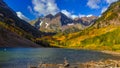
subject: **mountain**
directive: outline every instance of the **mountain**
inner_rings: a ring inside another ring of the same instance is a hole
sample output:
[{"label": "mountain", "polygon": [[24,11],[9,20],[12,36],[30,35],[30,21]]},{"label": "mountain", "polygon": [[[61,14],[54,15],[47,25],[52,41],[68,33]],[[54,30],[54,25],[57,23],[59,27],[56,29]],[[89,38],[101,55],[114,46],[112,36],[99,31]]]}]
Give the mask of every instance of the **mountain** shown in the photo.
[{"label": "mountain", "polygon": [[119,2],[112,3],[109,7],[107,11],[103,13],[99,19],[97,21],[94,26],[97,28],[100,28],[110,26],[110,25],[115,26],[119,26],[120,24],[120,2],[118,1]]},{"label": "mountain", "polygon": [[73,22],[73,20],[72,19],[68,17],[64,14],[61,12],[60,12],[56,14],[54,18],[56,21],[54,22],[61,23],[61,26],[69,24]]},{"label": "mountain", "polygon": [[62,26],[65,25],[69,24],[67,23],[72,23],[72,19],[68,18],[67,16],[60,12],[58,13],[54,16],[50,14],[44,17],[41,22],[40,27],[41,32],[42,31],[49,32],[59,32],[60,31]]},{"label": "mountain", "polygon": [[40,28],[41,18],[39,18],[30,22],[31,25],[38,29]]},{"label": "mountain", "polygon": [[[6,28],[1,24],[5,24],[2,22],[0,22],[0,47],[42,47],[40,45],[36,44],[33,42],[23,37],[16,33],[11,31],[10,27]],[[12,29],[14,29],[13,27]],[[19,33],[21,33],[20,31]],[[6,25],[6,27],[7,27],[7,26]],[[10,29],[10,30],[9,31],[9,29]],[[16,29],[15,28],[15,30],[16,30]],[[18,29],[18,31],[19,31],[19,30]]]},{"label": "mountain", "polygon": [[34,42],[34,38],[39,37],[41,36],[41,32],[34,27],[32,26],[28,23],[23,20],[22,20],[17,16],[16,12],[15,12],[2,0],[0,0],[0,41],[1,41],[0,43],[0,47],[40,47],[40,45],[38,45],[32,42],[33,40]]},{"label": "mountain", "polygon": [[79,31],[84,29],[88,27],[92,24],[94,23],[97,18],[98,17],[93,16],[89,17],[85,17],[81,18],[72,19],[68,17],[64,14],[61,12],[57,13],[57,14],[53,16],[52,14],[46,15],[45,17],[41,18],[39,18],[31,22],[30,22],[32,26],[33,26],[40,30],[40,31],[47,32],[62,32],[60,31],[67,33],[69,33]]},{"label": "mountain", "polygon": [[99,17],[93,16],[89,16],[91,17],[83,17],[74,19],[74,22],[84,24],[82,25],[88,26],[94,23],[98,18]]},{"label": "mountain", "polygon": [[[76,32],[67,34],[61,33],[58,34],[51,37],[43,37],[39,40],[47,40],[51,46],[56,46],[64,48],[74,48],[85,49],[100,50],[105,50],[120,51],[120,38],[119,40],[120,36],[120,1],[116,1],[118,2],[113,3],[109,6],[108,10],[103,13],[91,26],[83,30]],[[77,18],[78,22],[82,20],[78,19]]]},{"label": "mountain", "polygon": [[51,14],[49,14],[45,16],[45,18],[49,18],[50,20],[53,19],[54,16]]},{"label": "mountain", "polygon": [[10,8],[6,5],[8,4],[4,4],[6,3],[2,1],[4,0],[0,0],[0,15],[1,19],[0,20],[8,24],[15,25],[15,26],[20,28],[29,33],[37,37],[38,36],[40,36],[40,31],[39,31],[28,23],[23,20],[22,20],[19,18],[18,17],[16,13],[17,12],[15,12]]}]

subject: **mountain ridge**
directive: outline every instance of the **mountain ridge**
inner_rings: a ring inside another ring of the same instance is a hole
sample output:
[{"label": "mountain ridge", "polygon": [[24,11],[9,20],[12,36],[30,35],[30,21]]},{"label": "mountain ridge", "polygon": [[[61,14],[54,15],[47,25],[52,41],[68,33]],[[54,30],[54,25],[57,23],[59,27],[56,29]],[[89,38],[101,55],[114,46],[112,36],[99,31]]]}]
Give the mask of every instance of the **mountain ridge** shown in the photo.
[{"label": "mountain ridge", "polygon": [[[84,17],[76,19],[72,19],[68,17],[63,13],[62,12],[58,12],[57,14],[53,16],[52,14],[49,14],[42,18],[37,18],[39,19],[31,22],[30,21],[31,25],[32,25],[37,28],[39,26],[39,28],[38,28],[40,31],[47,32],[67,32],[65,31],[70,30],[66,33],[70,33],[72,32],[70,31],[75,32],[79,30],[82,30],[88,27],[92,24],[94,23],[94,21],[98,18],[96,16],[86,17]],[[34,24],[39,24],[37,26]],[[68,27],[71,26],[70,28]],[[72,27],[74,28],[71,28]]]}]

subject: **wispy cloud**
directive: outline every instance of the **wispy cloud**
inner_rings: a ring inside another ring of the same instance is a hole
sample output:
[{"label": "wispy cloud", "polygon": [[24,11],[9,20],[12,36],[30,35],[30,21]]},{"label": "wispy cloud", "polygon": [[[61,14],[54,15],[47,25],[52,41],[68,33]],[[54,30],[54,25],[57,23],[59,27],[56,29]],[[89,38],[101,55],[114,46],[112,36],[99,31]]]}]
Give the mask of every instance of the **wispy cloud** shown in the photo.
[{"label": "wispy cloud", "polygon": [[[32,4],[34,4],[32,6],[28,6],[29,11],[33,14],[37,16],[44,16],[49,14],[53,14],[54,15],[59,12],[61,12],[65,14],[67,16],[73,19],[79,17],[87,17],[93,15],[91,14],[88,15],[80,14],[77,15],[72,12],[67,11],[67,9],[61,9],[60,11],[59,7],[58,7],[56,2],[54,1],[56,0],[32,0]],[[87,5],[88,6],[93,9],[95,9],[99,8],[99,5],[98,5],[100,2],[100,0],[88,0]],[[67,1],[69,2],[70,1],[66,0]]]},{"label": "wispy cloud", "polygon": [[94,15],[90,14],[86,15],[82,14],[79,14],[80,19],[82,17],[90,17]]},{"label": "wispy cloud", "polygon": [[55,0],[32,0],[33,6],[34,11],[38,13],[40,15],[54,14],[52,15],[56,14],[59,10],[59,7],[58,9],[56,2],[55,4]]},{"label": "wispy cloud", "polygon": [[39,17],[39,13],[35,12],[33,9],[33,7],[29,6],[27,7],[31,14],[37,16],[35,17]]},{"label": "wispy cloud", "polygon": [[87,5],[88,6],[92,9],[97,9],[101,7],[98,5],[100,2],[100,0],[88,0]]},{"label": "wispy cloud", "polygon": [[34,12],[31,6],[29,6],[27,7],[31,14],[32,13],[33,15]]},{"label": "wispy cloud", "polygon": [[107,3],[110,4],[117,1],[119,0],[106,0]]},{"label": "wispy cloud", "polygon": [[21,19],[26,21],[27,22],[31,21],[30,20],[30,19],[25,16],[25,14],[24,16],[22,12],[16,12],[18,17]]},{"label": "wispy cloud", "polygon": [[105,2],[109,5],[105,6],[102,7],[101,14],[105,12],[108,8],[108,6],[110,6],[111,3],[118,1],[119,0],[105,0]]},{"label": "wispy cloud", "polygon": [[77,18],[86,17],[90,17],[94,15],[91,14],[86,15],[82,14],[76,15],[72,13],[67,11],[68,10],[62,10],[61,12],[65,14],[67,16],[73,19]]},{"label": "wispy cloud", "polygon": [[109,7],[103,7],[101,11],[101,14],[105,12],[108,8]]},{"label": "wispy cloud", "polygon": [[61,12],[65,14],[67,16],[73,19],[79,16],[73,14],[72,13],[67,11],[68,10],[61,10]]},{"label": "wispy cloud", "polygon": [[86,17],[90,17],[94,15],[90,14],[88,15],[86,15]]}]

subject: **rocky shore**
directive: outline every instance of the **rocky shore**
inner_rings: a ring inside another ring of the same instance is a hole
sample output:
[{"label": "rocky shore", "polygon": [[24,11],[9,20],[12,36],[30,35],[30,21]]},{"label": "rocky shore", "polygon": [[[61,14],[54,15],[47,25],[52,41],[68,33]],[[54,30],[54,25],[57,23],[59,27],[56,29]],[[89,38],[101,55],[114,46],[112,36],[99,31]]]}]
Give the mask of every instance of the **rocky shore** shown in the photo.
[{"label": "rocky shore", "polygon": [[[115,60],[107,59],[109,60],[105,60],[95,61],[97,62],[93,61],[82,64],[83,66],[83,68],[120,68],[120,60]],[[80,68],[82,67],[77,67]]]},{"label": "rocky shore", "polygon": [[32,66],[28,68],[120,68],[120,60],[113,60],[109,59],[107,60],[93,61],[88,62],[84,63],[68,64],[67,62],[67,66],[64,62],[64,64],[40,64],[36,67],[32,67]]},{"label": "rocky shore", "polygon": [[[64,63],[62,64],[46,64],[48,63],[43,64],[41,63],[36,67],[29,66],[29,68],[120,68],[120,60],[118,59],[115,60],[111,59],[103,60],[95,61],[91,61],[83,63],[67,63],[69,62],[65,59],[67,58],[64,58]],[[107,51],[100,51],[103,53],[109,54],[115,56],[120,56],[120,53],[119,52]]]},{"label": "rocky shore", "polygon": [[108,51],[100,51],[103,53],[110,54],[116,56],[120,56],[120,52]]}]

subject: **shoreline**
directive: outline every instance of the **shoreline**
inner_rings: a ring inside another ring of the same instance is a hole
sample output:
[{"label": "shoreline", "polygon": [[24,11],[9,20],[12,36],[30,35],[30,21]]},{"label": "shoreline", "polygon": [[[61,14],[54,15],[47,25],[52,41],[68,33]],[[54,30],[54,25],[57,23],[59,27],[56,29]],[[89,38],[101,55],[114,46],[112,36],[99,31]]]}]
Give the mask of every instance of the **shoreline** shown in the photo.
[{"label": "shoreline", "polygon": [[120,52],[112,51],[102,50],[104,51],[100,51],[100,52],[108,54],[115,56],[120,56]]},{"label": "shoreline", "polygon": [[88,62],[84,63],[80,63],[68,64],[70,63],[66,64],[67,63],[59,64],[42,64],[42,63],[35,67],[34,67],[30,65],[29,64],[28,68],[42,68],[40,67],[45,68],[120,68],[120,60],[113,60],[109,59],[107,60],[93,61]]}]

